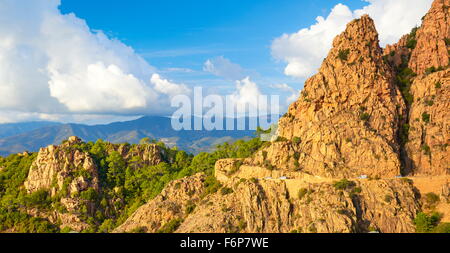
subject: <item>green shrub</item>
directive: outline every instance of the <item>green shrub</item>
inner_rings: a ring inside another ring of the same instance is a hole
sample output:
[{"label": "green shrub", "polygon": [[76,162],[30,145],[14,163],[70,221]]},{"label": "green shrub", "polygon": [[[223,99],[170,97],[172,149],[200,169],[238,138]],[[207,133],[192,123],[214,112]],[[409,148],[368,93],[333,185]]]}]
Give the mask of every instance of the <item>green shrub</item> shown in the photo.
[{"label": "green shrub", "polygon": [[233,193],[233,190],[232,189],[227,187],[223,187],[221,190],[221,194],[223,195],[227,195]]},{"label": "green shrub", "polygon": [[207,194],[212,194],[218,191],[222,186],[218,180],[213,176],[208,176],[204,182],[205,190],[203,194],[205,195],[203,196],[209,195]]},{"label": "green shrub", "polygon": [[[130,232],[133,233],[145,233],[147,232],[147,228],[143,226],[138,226],[140,227],[137,227],[131,230]],[[168,232],[166,233],[170,233],[172,232]],[[163,233],[165,232],[160,232]]]},{"label": "green shrub", "polygon": [[105,219],[99,227],[98,230],[98,232],[103,233],[107,233],[112,232],[115,227],[115,223],[113,219]]},{"label": "green shrub", "polygon": [[402,145],[406,144],[409,140],[409,136],[410,126],[409,124],[403,124],[400,130],[400,135],[399,133],[400,140]]},{"label": "green shrub", "polygon": [[414,49],[416,47],[417,43],[416,37],[416,33],[418,29],[416,26],[415,28],[413,28],[408,36],[408,41],[407,39],[406,47],[410,49]]},{"label": "green shrub", "polygon": [[176,231],[176,229],[180,226],[183,221],[183,220],[179,218],[176,218],[171,220],[162,226],[157,232],[158,233],[172,233]]},{"label": "green shrub", "polygon": [[265,130],[263,129],[259,126],[257,126],[257,128],[255,132],[255,134],[258,138],[259,137],[263,134],[270,134],[271,130],[271,127],[269,127],[269,128]]},{"label": "green shrub", "polygon": [[230,169],[227,173],[228,176],[230,176],[234,174],[238,171],[239,171],[240,167],[243,165],[243,161],[241,160],[239,160],[235,162],[234,163],[231,169],[231,171]]},{"label": "green shrub", "polygon": [[428,100],[427,98],[424,102],[425,105],[430,106],[434,105],[434,101],[432,100]]},{"label": "green shrub", "polygon": [[439,224],[434,228],[432,232],[435,233],[450,233],[450,223],[441,223]]},{"label": "green shrub", "polygon": [[81,192],[80,194],[80,198],[85,199],[83,200],[94,201],[97,199],[97,195],[98,196],[96,191],[92,188],[88,188],[87,190]]},{"label": "green shrub", "polygon": [[308,193],[308,190],[305,188],[301,188],[298,193],[298,198],[301,199]]},{"label": "green shrub", "polygon": [[412,180],[408,178],[401,178],[401,182],[402,181],[408,184],[413,184],[413,180]]},{"label": "green shrub", "polygon": [[309,231],[309,232],[313,233],[317,233],[317,229],[315,225],[313,224],[311,224],[308,229]]},{"label": "green shrub", "polygon": [[446,38],[444,39],[446,46],[450,46],[450,38]]},{"label": "green shrub", "polygon": [[430,114],[429,114],[425,112],[422,114],[422,121],[428,124],[430,121]]},{"label": "green shrub", "polygon": [[52,201],[49,193],[46,189],[42,189],[30,194],[25,197],[25,202],[27,206],[32,207],[36,207],[40,208],[47,209],[50,207]]},{"label": "green shrub", "polygon": [[360,118],[362,121],[368,121],[370,118],[370,114],[369,114],[365,112],[363,113],[361,113]]},{"label": "green shrub", "polygon": [[334,185],[335,189],[340,190],[350,189],[351,188],[355,186],[356,184],[352,181],[350,181],[346,179],[343,179],[339,181],[334,183]]},{"label": "green shrub", "polygon": [[266,160],[267,158],[268,152],[264,150],[263,152],[262,150],[263,159]]},{"label": "green shrub", "polygon": [[244,230],[247,226],[247,222],[245,220],[241,219],[239,221],[238,227],[239,231],[240,231]]},{"label": "green shrub", "polygon": [[425,74],[428,75],[437,71],[439,70],[435,67],[433,66],[431,67],[430,67],[425,70]]},{"label": "green shrub", "polygon": [[411,83],[412,78],[416,76],[416,72],[415,74],[411,69],[407,67],[407,60],[405,66],[400,66],[402,67],[398,70],[397,79],[397,85],[399,86],[401,94],[407,105],[411,105],[412,104],[414,99],[413,96],[410,91]]},{"label": "green shrub", "polygon": [[269,170],[274,170],[275,168],[276,167],[272,165],[271,162],[270,162],[266,160],[265,160],[263,165],[264,165],[265,168]]},{"label": "green shrub", "polygon": [[339,50],[337,58],[338,58],[343,61],[347,61],[348,60],[348,56],[350,52],[350,49],[341,50],[343,49]]},{"label": "green shrub", "polygon": [[362,189],[359,187],[355,187],[352,191],[353,194],[358,194],[362,192]]},{"label": "green shrub", "polygon": [[438,89],[440,89],[442,86],[441,82],[439,81],[438,80],[435,84],[435,88]]},{"label": "green shrub", "polygon": [[276,140],[276,142],[279,142],[288,141],[285,137],[279,136],[278,136]]},{"label": "green shrub", "polygon": [[441,218],[441,214],[435,212],[430,215],[428,215],[422,212],[421,212],[419,213],[418,213],[414,220],[414,221],[416,228],[416,232],[421,233],[425,233],[432,232],[434,228],[438,225]]},{"label": "green shrub", "polygon": [[413,39],[411,39],[407,41],[406,46],[408,48],[413,49],[415,48],[417,44],[417,40]]},{"label": "green shrub", "polygon": [[437,204],[440,200],[439,196],[436,194],[432,192],[428,192],[430,193],[426,193],[424,197],[425,197],[425,201],[428,206],[431,207]]},{"label": "green shrub", "polygon": [[46,219],[41,218],[33,217],[29,215],[18,211],[5,209],[0,207],[0,231],[4,231],[8,229],[14,229],[15,232],[20,233],[54,233],[59,232],[59,228],[55,225],[51,223]]},{"label": "green shrub", "polygon": [[71,228],[66,226],[67,227],[63,227],[60,231],[60,233],[69,233],[73,230]]},{"label": "green shrub", "polygon": [[293,139],[293,143],[298,144],[302,141],[301,140],[300,137],[294,137]]},{"label": "green shrub", "polygon": [[423,144],[421,148],[425,155],[429,156],[431,155],[431,151],[430,147],[426,144]]},{"label": "green shrub", "polygon": [[188,203],[185,209],[185,212],[187,215],[190,214],[195,210],[196,206],[194,203]]},{"label": "green shrub", "polygon": [[388,203],[390,203],[393,199],[394,198],[390,195],[386,194],[384,197],[384,201]]}]

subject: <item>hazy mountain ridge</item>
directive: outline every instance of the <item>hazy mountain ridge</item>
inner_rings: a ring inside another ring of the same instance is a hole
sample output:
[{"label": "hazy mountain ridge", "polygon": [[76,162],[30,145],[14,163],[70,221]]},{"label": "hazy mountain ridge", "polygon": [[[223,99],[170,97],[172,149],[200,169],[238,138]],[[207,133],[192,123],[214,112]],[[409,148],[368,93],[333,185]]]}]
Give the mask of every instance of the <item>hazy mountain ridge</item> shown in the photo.
[{"label": "hazy mountain ridge", "polygon": [[4,138],[17,135],[37,129],[50,126],[62,124],[57,122],[39,121],[35,121],[33,122],[9,123],[6,123],[0,124],[0,138]]},{"label": "hazy mountain ridge", "polygon": [[176,131],[172,128],[170,118],[166,117],[152,116],[148,116],[131,121],[117,122],[101,125],[64,124],[49,122],[41,122],[32,127],[33,123],[19,123],[12,125],[0,125],[0,131],[4,137],[0,139],[0,156],[27,151],[34,152],[39,150],[39,148],[52,144],[59,144],[64,140],[71,136],[77,136],[85,141],[94,141],[101,139],[114,143],[138,143],[143,137],[149,137],[153,139],[162,140],[170,146],[176,146],[181,149],[189,152],[196,153],[203,151],[211,151],[214,146],[225,141],[232,141],[243,138],[253,136],[254,130],[211,131],[201,130],[202,131],[186,130]]}]

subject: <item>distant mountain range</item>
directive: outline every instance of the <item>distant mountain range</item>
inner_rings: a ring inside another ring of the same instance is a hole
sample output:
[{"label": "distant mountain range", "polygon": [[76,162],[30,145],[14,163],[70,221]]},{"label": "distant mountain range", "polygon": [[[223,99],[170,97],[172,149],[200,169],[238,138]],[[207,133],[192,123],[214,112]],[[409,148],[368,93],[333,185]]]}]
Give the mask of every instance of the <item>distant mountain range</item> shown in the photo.
[{"label": "distant mountain range", "polygon": [[203,130],[199,131],[189,130],[174,131],[171,125],[171,119],[167,117],[153,116],[146,116],[136,120],[99,125],[65,124],[54,122],[32,122],[22,123],[0,124],[0,156],[6,156],[10,154],[28,151],[34,152],[39,150],[39,148],[52,144],[59,144],[64,140],[71,136],[77,136],[81,138],[85,141],[94,141],[101,139],[114,143],[138,143],[142,138],[149,137],[153,139],[161,140],[169,146],[176,146],[181,149],[195,154],[204,151],[210,151],[218,144],[226,142],[232,142],[238,139],[249,138],[255,135],[253,130],[238,130],[230,131],[220,130],[209,131]]},{"label": "distant mountain range", "polygon": [[16,135],[27,132],[37,129],[50,126],[58,125],[61,123],[53,122],[42,121],[40,122],[34,122],[14,123],[0,124],[0,138],[5,138],[7,137]]}]

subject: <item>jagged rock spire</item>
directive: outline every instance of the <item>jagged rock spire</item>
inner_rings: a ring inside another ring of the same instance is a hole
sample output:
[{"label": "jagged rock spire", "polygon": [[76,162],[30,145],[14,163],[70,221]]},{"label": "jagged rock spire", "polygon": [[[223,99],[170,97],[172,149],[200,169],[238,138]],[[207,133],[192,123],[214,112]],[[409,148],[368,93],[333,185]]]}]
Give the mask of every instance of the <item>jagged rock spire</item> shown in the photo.
[{"label": "jagged rock spire", "polygon": [[334,39],[333,46],[317,74],[306,81],[305,87],[299,100],[291,105],[287,114],[279,122],[279,134],[288,139],[301,138],[300,150],[301,156],[299,160],[301,167],[313,174],[328,176],[355,176],[361,174],[382,175],[395,175],[400,173],[400,163],[398,157],[399,146],[397,142],[397,136],[399,117],[405,110],[405,106],[395,83],[391,67],[383,61],[382,52],[378,42],[378,35],[373,20],[366,15],[349,23],[345,31]]},{"label": "jagged rock spire", "polygon": [[436,69],[447,67],[450,63],[449,59],[450,39],[450,0],[435,0],[433,3],[431,8],[428,13],[424,16],[422,25],[416,32],[415,37],[416,45],[411,55],[411,58],[409,62],[409,66],[416,74],[423,74],[426,72],[430,72],[433,67]]}]

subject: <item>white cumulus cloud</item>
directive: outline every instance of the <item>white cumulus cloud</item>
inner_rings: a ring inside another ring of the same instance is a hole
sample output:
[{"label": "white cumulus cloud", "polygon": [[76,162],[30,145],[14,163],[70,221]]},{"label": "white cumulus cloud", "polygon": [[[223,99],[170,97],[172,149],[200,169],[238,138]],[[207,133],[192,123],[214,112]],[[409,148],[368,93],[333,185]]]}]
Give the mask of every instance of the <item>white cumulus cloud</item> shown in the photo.
[{"label": "white cumulus cloud", "polygon": [[0,101],[0,110],[28,113],[45,114],[74,114],[78,113],[95,114],[111,114],[162,113],[168,106],[161,106],[160,100],[167,100],[167,95],[173,92],[173,86],[158,86],[157,90],[150,80],[156,69],[150,65],[130,47],[116,39],[110,38],[101,31],[92,31],[84,21],[73,14],[62,14],[59,9],[60,0],[1,0],[0,5],[0,93],[3,97]]},{"label": "white cumulus cloud", "polygon": [[297,100],[298,99],[300,90],[295,89],[292,87],[284,83],[282,84],[277,84],[271,85],[272,88],[280,90],[286,92],[290,93],[290,95],[286,100],[287,104],[289,104]]},{"label": "white cumulus cloud", "polygon": [[293,34],[284,34],[280,37],[274,40],[271,47],[273,57],[286,62],[285,74],[289,76],[304,78],[309,76],[315,72],[331,47],[333,38],[344,30],[348,22],[365,14],[369,14],[374,20],[378,31],[380,35],[380,41],[382,45],[390,44],[395,42],[403,35],[407,33],[415,26],[420,24],[422,16],[427,12],[431,5],[432,0],[365,0],[369,4],[361,9],[352,11],[345,5],[341,4],[337,4],[326,18],[320,16],[316,18],[316,23],[307,28],[304,28]]},{"label": "white cumulus cloud", "polygon": [[244,79],[235,81],[236,83],[236,88],[233,94],[230,95],[231,101],[237,110],[237,115],[242,116],[247,115],[253,117],[257,116],[275,114],[279,113],[280,109],[280,105],[277,103],[272,104],[271,97],[266,95],[262,93],[259,87],[255,82],[251,81],[250,77],[245,77]]},{"label": "white cumulus cloud", "polygon": [[154,89],[160,93],[165,94],[171,97],[178,95],[184,94],[187,95],[191,93],[191,89],[189,89],[186,85],[182,84],[177,84],[170,81],[166,79],[160,78],[162,77],[158,74],[153,74],[151,78],[151,82],[154,86]]},{"label": "white cumulus cloud", "polygon": [[203,70],[217,76],[222,77],[229,80],[240,80],[244,78],[245,76],[245,70],[239,65],[232,62],[228,59],[223,57],[224,56],[220,56],[212,59],[208,59],[204,64]]}]

